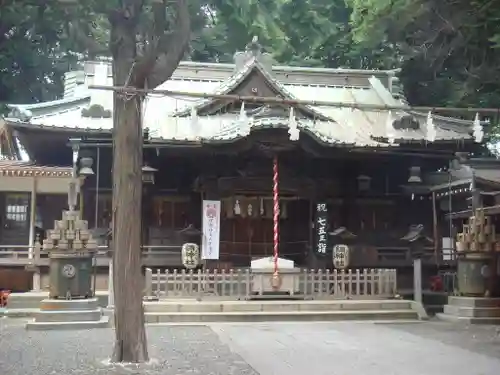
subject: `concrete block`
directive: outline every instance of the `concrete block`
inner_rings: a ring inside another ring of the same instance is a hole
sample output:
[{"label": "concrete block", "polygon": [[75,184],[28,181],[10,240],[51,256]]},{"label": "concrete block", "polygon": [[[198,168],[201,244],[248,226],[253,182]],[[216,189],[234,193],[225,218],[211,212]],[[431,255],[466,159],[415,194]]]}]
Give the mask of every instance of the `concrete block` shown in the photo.
[{"label": "concrete block", "polygon": [[85,330],[97,328],[109,328],[109,321],[108,317],[104,316],[98,321],[94,321],[70,322],[39,322],[31,321],[26,324],[26,329],[29,330]]},{"label": "concrete block", "polygon": [[40,310],[45,311],[62,311],[75,310],[79,311],[88,310],[95,310],[99,308],[98,298],[93,298],[91,299],[75,299],[71,300],[51,299],[45,299],[40,302]]},{"label": "concrete block", "polygon": [[446,314],[444,313],[439,313],[435,316],[440,320],[453,323],[474,324],[480,324],[493,325],[500,324],[500,317],[496,318],[492,318],[486,317],[488,318],[474,317],[464,317]]},{"label": "concrete block", "polygon": [[70,322],[93,321],[98,321],[102,318],[102,313],[100,308],[94,310],[86,310],[78,311],[80,310],[57,311],[40,311],[34,315],[35,318],[35,322]]},{"label": "concrete block", "polygon": [[500,317],[500,308],[494,308],[488,307],[484,308],[478,307],[466,307],[450,305],[445,305],[443,310],[444,314],[453,315],[461,317],[479,317],[486,318],[488,317],[493,318]]},{"label": "concrete block", "polygon": [[40,309],[38,308],[14,308],[12,309],[8,308],[10,309],[5,309],[4,314],[4,316],[11,318],[18,318],[33,317],[36,313],[40,311]]},{"label": "concrete block", "polygon": [[400,300],[395,300],[391,301],[381,301],[379,305],[381,309],[411,309],[412,307],[412,301]]},{"label": "concrete block", "polygon": [[279,321],[326,321],[359,320],[380,320],[384,321],[391,320],[416,320],[418,316],[414,311],[408,310],[396,310],[374,311],[369,310],[351,311],[323,311],[303,312],[299,311],[291,312],[282,312],[278,311],[272,312],[252,312],[200,313],[170,313],[146,314],[146,323],[194,323],[225,322],[256,322]]},{"label": "concrete block", "polygon": [[234,301],[230,303],[222,303],[222,312],[229,312],[227,313],[236,312],[258,312],[263,310],[263,303],[256,301]]},{"label": "concrete block", "polygon": [[470,297],[450,296],[448,299],[448,305],[467,307],[498,307],[500,308],[500,298],[496,298],[474,297]]},{"label": "concrete block", "polygon": [[177,307],[177,312],[184,312],[188,313],[191,312],[195,313],[212,312],[222,312],[223,308],[221,303],[217,303],[207,302],[199,301],[201,302],[179,303]]},{"label": "concrete block", "polygon": [[[337,311],[342,309],[342,305],[339,301],[329,302],[311,301],[311,303],[301,303],[299,306],[299,311]],[[313,303],[315,302],[321,302],[319,303]]]}]

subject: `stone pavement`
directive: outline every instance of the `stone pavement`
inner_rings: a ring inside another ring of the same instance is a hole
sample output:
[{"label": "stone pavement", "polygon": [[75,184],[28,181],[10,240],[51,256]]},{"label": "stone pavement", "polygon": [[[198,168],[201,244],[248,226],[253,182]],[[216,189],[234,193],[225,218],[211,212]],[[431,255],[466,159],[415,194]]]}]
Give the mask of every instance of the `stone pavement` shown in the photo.
[{"label": "stone pavement", "polygon": [[24,320],[0,319],[0,374],[19,375],[79,374],[86,375],[142,374],[155,375],[163,374],[244,375],[357,375],[361,374],[380,375],[491,375],[500,373],[500,328],[479,326],[464,327],[440,322],[386,324],[366,322],[224,324],[198,325],[150,326],[148,332],[150,354],[153,359],[152,364],[138,368],[110,366],[105,361],[112,349],[112,331],[107,329],[88,331],[24,331]]},{"label": "stone pavement", "polygon": [[380,375],[491,375],[500,373],[500,337],[494,326],[476,331],[476,327],[465,329],[460,326],[452,326],[447,323],[420,323],[392,324],[340,322],[336,323],[255,325],[251,326],[212,326],[223,341],[244,358],[246,362],[262,375],[300,375],[304,374],[325,375],[357,375],[361,374]]}]

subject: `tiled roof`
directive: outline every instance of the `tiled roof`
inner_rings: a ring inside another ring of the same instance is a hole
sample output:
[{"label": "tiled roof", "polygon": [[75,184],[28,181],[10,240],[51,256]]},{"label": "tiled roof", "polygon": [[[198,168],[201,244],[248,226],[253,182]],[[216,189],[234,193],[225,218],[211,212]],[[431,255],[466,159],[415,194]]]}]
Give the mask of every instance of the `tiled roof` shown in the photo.
[{"label": "tiled roof", "polygon": [[[193,107],[198,110],[211,103],[212,99],[196,99],[152,94],[145,100],[143,126],[149,129],[150,135],[158,140],[171,141],[190,141],[215,142],[236,139],[252,129],[265,126],[288,126],[288,118],[249,119],[245,122],[239,121],[237,113],[228,113],[215,116],[196,116],[194,122],[190,117]],[[250,60],[242,69],[224,80],[186,79],[176,76],[158,87],[159,90],[190,92],[205,94],[228,94],[246,79],[253,70],[258,70],[275,90],[291,100],[329,101],[353,104],[370,104],[384,106],[396,106],[402,104],[400,100],[395,99],[379,79],[362,71],[356,71],[358,82],[361,76],[365,83],[351,86],[343,85],[313,85],[286,83],[280,81],[270,73],[256,60]],[[391,111],[341,108],[329,106],[309,106],[302,106],[312,115],[312,119],[298,121],[298,128],[309,133],[327,144],[351,144],[359,146],[375,146],[388,145],[389,131],[395,144],[414,141],[425,142],[427,114],[413,112],[409,113],[419,122],[420,126],[417,130],[401,130],[390,128],[392,120],[406,114],[401,111]],[[34,126],[66,130],[83,130],[91,132],[109,132],[112,128],[112,118],[90,118],[82,116],[82,110],[91,104],[91,97],[88,101],[75,103],[75,106],[32,117],[29,122],[8,118],[9,123],[25,127]],[[472,139],[472,122],[437,116],[433,116],[436,132],[436,141],[442,141]],[[112,109],[112,92],[100,93],[99,97],[105,109]],[[324,69],[320,74],[327,74],[328,70]],[[345,70],[345,75],[351,71]]]},{"label": "tiled roof", "polygon": [[72,167],[44,166],[36,165],[30,162],[14,160],[0,160],[0,176],[11,177],[34,177],[38,176],[43,177],[70,177],[72,173]]}]

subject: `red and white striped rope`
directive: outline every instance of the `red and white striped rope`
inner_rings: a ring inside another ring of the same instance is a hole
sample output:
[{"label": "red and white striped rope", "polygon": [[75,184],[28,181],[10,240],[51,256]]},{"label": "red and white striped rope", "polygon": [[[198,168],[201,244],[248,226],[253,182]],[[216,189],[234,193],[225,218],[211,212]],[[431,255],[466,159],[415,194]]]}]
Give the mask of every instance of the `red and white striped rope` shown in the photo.
[{"label": "red and white striped rope", "polygon": [[273,159],[273,218],[274,250],[273,255],[274,269],[274,273],[277,274],[278,272],[278,267],[279,245],[279,185],[278,183],[279,179],[278,162],[278,158],[275,156]]}]

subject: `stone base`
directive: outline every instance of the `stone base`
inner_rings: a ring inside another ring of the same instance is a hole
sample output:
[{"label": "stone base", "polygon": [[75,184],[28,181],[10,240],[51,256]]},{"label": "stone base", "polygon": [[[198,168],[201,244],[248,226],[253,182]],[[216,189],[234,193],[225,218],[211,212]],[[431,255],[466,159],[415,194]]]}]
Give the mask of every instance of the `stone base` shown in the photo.
[{"label": "stone base", "polygon": [[110,326],[108,317],[103,316],[97,298],[92,299],[69,300],[43,299],[40,304],[40,310],[34,314],[35,319],[26,325],[26,329],[35,330],[76,329],[103,328]]},{"label": "stone base", "polygon": [[453,296],[448,298],[448,304],[444,306],[443,313],[437,314],[437,317],[442,320],[450,322],[461,322],[469,324],[500,324],[500,298],[470,297],[461,297]]},{"label": "stone base", "polygon": [[98,328],[109,328],[109,321],[108,317],[104,316],[98,321],[85,321],[77,322],[79,321],[63,322],[38,322],[34,321],[26,323],[26,329],[29,330],[84,330]]},{"label": "stone base", "polygon": [[243,322],[288,321],[328,321],[351,320],[396,321],[415,321],[419,320],[419,314],[414,308],[412,302],[401,300],[324,300],[302,301],[193,301],[172,300],[157,302],[144,302],[146,323],[152,324],[167,323]]}]

